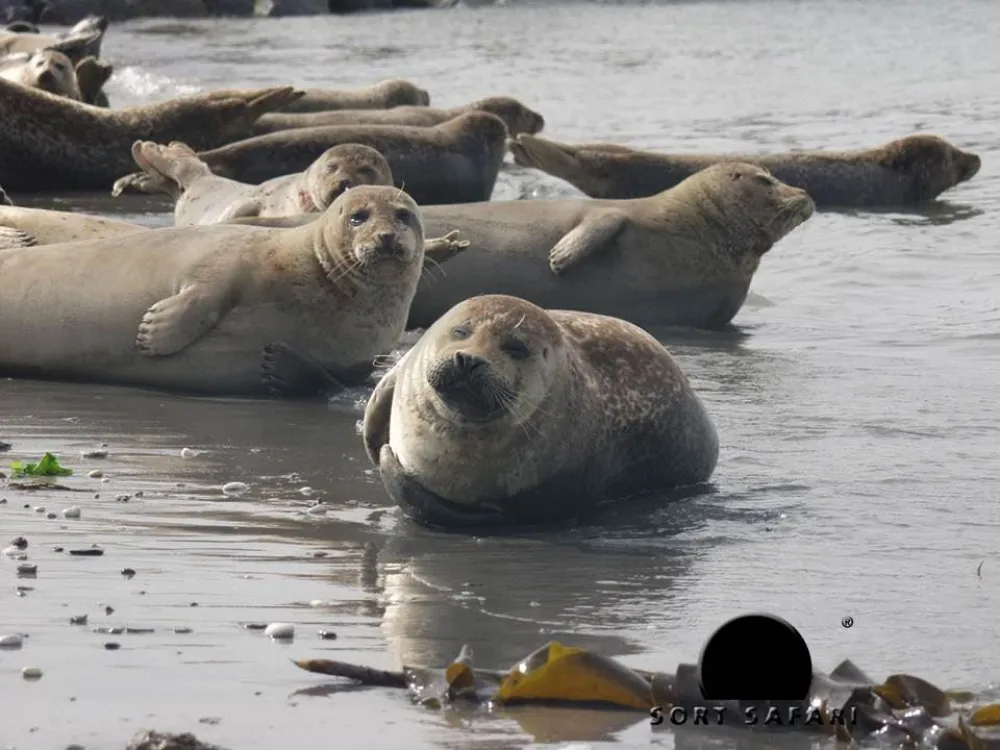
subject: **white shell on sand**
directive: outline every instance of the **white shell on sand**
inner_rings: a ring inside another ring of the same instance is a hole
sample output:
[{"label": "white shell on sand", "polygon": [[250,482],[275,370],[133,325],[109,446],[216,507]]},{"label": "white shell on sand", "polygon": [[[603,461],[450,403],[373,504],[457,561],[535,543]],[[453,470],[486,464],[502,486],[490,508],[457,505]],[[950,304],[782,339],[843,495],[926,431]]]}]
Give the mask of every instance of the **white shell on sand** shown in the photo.
[{"label": "white shell on sand", "polygon": [[286,623],[271,623],[265,630],[265,635],[266,635],[274,639],[290,639],[294,637],[295,630],[294,625]]},{"label": "white shell on sand", "polygon": [[62,510],[62,514],[65,518],[70,519],[77,519],[81,517],[81,509],[77,506],[72,506]]},{"label": "white shell on sand", "polygon": [[227,495],[234,495],[241,494],[249,488],[247,484],[242,482],[235,481],[233,482],[229,482],[222,486],[222,492]]},{"label": "white shell on sand", "polygon": [[22,669],[22,677],[27,680],[33,680],[38,679],[42,677],[42,670],[36,667],[26,667]]},{"label": "white shell on sand", "polygon": [[11,635],[0,636],[0,648],[20,648],[23,644],[23,637],[18,634],[13,634]]}]

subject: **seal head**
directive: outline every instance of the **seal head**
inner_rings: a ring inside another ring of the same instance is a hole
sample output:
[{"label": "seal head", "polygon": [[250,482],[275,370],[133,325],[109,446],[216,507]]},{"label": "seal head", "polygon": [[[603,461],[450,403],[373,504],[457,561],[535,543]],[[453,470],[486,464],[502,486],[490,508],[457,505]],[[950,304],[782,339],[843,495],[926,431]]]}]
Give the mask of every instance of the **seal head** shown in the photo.
[{"label": "seal head", "polygon": [[514,98],[503,96],[498,96],[479,100],[469,105],[466,109],[483,111],[497,116],[505,123],[509,136],[513,138],[522,134],[534,135],[543,130],[545,123],[544,117],[539,113],[530,109]]},{"label": "seal head", "polygon": [[973,178],[980,170],[981,158],[976,154],[959,149],[938,136],[927,134],[921,134],[899,139],[881,147],[878,160],[881,165],[906,177],[909,183],[908,200],[917,203],[934,199],[947,189]]},{"label": "seal head", "polygon": [[384,156],[373,148],[358,144],[342,144],[329,149],[306,170],[299,197],[302,211],[307,212],[325,209],[347,190],[358,185],[372,185],[393,186],[393,179],[390,166]]}]

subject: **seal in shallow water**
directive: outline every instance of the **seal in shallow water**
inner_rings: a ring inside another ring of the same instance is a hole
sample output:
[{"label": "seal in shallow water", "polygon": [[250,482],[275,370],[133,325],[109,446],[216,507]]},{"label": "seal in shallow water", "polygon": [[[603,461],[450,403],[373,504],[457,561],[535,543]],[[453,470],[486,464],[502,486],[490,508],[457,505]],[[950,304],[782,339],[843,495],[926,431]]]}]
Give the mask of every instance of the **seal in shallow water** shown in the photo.
[{"label": "seal in shallow water", "polygon": [[53,50],[39,50],[34,52],[8,56],[0,60],[0,78],[77,101],[83,101],[74,65],[67,56]]},{"label": "seal in shallow water", "polygon": [[[346,190],[357,185],[393,185],[392,173],[384,157],[372,148],[357,144],[347,144],[330,148],[303,172],[275,178],[258,185],[251,185],[215,175],[188,145],[176,142],[167,146],[141,141],[133,145],[133,156],[147,177],[164,182],[176,199],[175,212],[175,225],[206,225],[226,222],[243,217],[274,217],[321,212]],[[120,179],[111,192],[116,195],[122,191]]]},{"label": "seal in shallow water", "polygon": [[316,112],[345,109],[386,109],[399,106],[429,106],[430,97],[427,91],[406,80],[390,79],[375,84],[366,88],[351,90],[306,89],[303,97],[286,103],[279,110],[286,112]]},{"label": "seal in shallow water", "polygon": [[311,113],[291,113],[277,112],[266,114],[253,125],[252,134],[258,135],[296,128],[341,125],[394,125],[431,127],[472,111],[481,111],[496,115],[504,122],[511,137],[522,133],[535,134],[544,128],[544,117],[513,98],[500,96],[478,100],[466,105],[444,109],[425,106],[402,106],[381,110],[372,109],[358,110],[335,110]]},{"label": "seal in shallow water", "polygon": [[[197,154],[215,174],[243,182],[255,184],[307,169],[312,162],[333,146],[351,143],[369,146],[384,155],[390,166],[396,185],[404,189],[422,206],[446,203],[489,201],[505,154],[506,127],[497,116],[483,112],[470,112],[433,127],[391,126],[335,126],[294,129],[246,139]],[[157,191],[156,185],[133,173],[118,181],[122,185],[141,192]]]},{"label": "seal in shallow water", "polygon": [[715,469],[719,448],[717,434],[707,411],[666,349],[649,334],[624,320],[574,311],[544,310],[518,298],[493,295],[470,298],[445,314],[377,384],[364,415],[364,440],[368,457],[378,466],[388,493],[412,519],[431,526],[452,527],[539,523],[577,516],[604,502],[707,481]]},{"label": "seal in shallow water", "polygon": [[195,148],[211,148],[243,136],[258,117],[301,93],[290,87],[257,90],[238,97],[220,97],[212,94],[181,97],[154,104],[112,110],[83,104],[0,79],[0,181],[9,191],[28,190],[109,189],[115,179],[135,168],[130,148],[136,139],[163,142],[181,140]]},{"label": "seal in shallow water", "polygon": [[0,251],[0,371],[1,375],[140,385],[189,392],[250,395],[270,392],[272,348],[288,348],[314,358],[343,383],[359,382],[370,373],[374,358],[391,350],[402,332],[424,259],[423,231],[418,208],[409,196],[394,187],[360,186],[344,193],[317,221],[305,227],[286,230],[230,225],[157,229],[131,236]]},{"label": "seal in shallow water", "polygon": [[600,143],[571,145],[523,134],[508,143],[516,164],[536,168],[570,183],[591,197],[624,199],[649,196],[670,188],[701,169],[723,161],[739,161],[752,163],[766,169],[783,182],[807,191],[819,207],[883,207],[915,204],[935,199],[943,192],[975,176],[982,165],[979,155],[958,149],[935,135],[911,135],[876,148],[852,151],[801,151],[778,154],[667,154],[636,150],[613,144]]}]

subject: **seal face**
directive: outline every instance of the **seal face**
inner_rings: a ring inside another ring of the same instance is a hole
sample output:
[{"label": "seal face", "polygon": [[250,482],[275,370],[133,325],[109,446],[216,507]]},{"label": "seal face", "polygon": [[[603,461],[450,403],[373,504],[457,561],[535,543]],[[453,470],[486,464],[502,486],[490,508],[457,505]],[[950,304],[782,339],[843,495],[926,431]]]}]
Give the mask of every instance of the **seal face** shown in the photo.
[{"label": "seal face", "polygon": [[[391,170],[386,158],[373,148],[358,144],[344,144],[328,149],[305,171],[299,191],[300,209],[305,212],[325,209],[347,190],[357,185],[376,185],[393,186],[393,178]],[[279,215],[292,215],[293,211],[287,211]]]},{"label": "seal face", "polygon": [[819,208],[906,206],[935,199],[943,192],[976,176],[981,164],[979,155],[961,150],[935,135],[911,135],[876,148],[850,151],[798,151],[774,154],[670,154],[642,151],[614,144],[598,143],[572,145],[523,134],[507,143],[516,164],[539,169],[570,183],[591,197],[611,199],[624,199],[650,196],[674,186],[698,171],[714,164],[729,161],[748,162],[766,169],[783,182],[806,190]]},{"label": "seal face", "polygon": [[493,527],[551,522],[579,516],[606,502],[709,480],[718,459],[718,436],[705,408],[668,352],[643,330],[619,319],[573,311],[546,311],[521,299],[489,294],[464,301],[445,314],[381,380],[365,408],[364,437],[367,454],[380,471],[386,489],[407,515],[423,524],[447,528]]},{"label": "seal face", "polygon": [[68,57],[57,51],[42,49],[25,55],[22,64],[16,64],[16,58],[0,61],[0,65],[8,64],[10,66],[0,69],[0,77],[30,87],[78,101],[82,100],[75,69]]}]

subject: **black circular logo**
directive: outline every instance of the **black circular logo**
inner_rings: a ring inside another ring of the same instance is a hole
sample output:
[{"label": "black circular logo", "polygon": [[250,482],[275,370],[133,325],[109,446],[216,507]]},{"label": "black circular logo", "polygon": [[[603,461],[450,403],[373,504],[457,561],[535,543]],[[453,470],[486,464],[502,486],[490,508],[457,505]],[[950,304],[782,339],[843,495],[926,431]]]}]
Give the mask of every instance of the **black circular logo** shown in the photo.
[{"label": "black circular logo", "polygon": [[812,680],[812,660],[807,644],[797,630],[789,623],[781,618],[765,614],[749,614],[732,619],[717,630],[702,649],[698,664],[700,687],[706,700],[763,701],[801,701],[807,698]]}]

